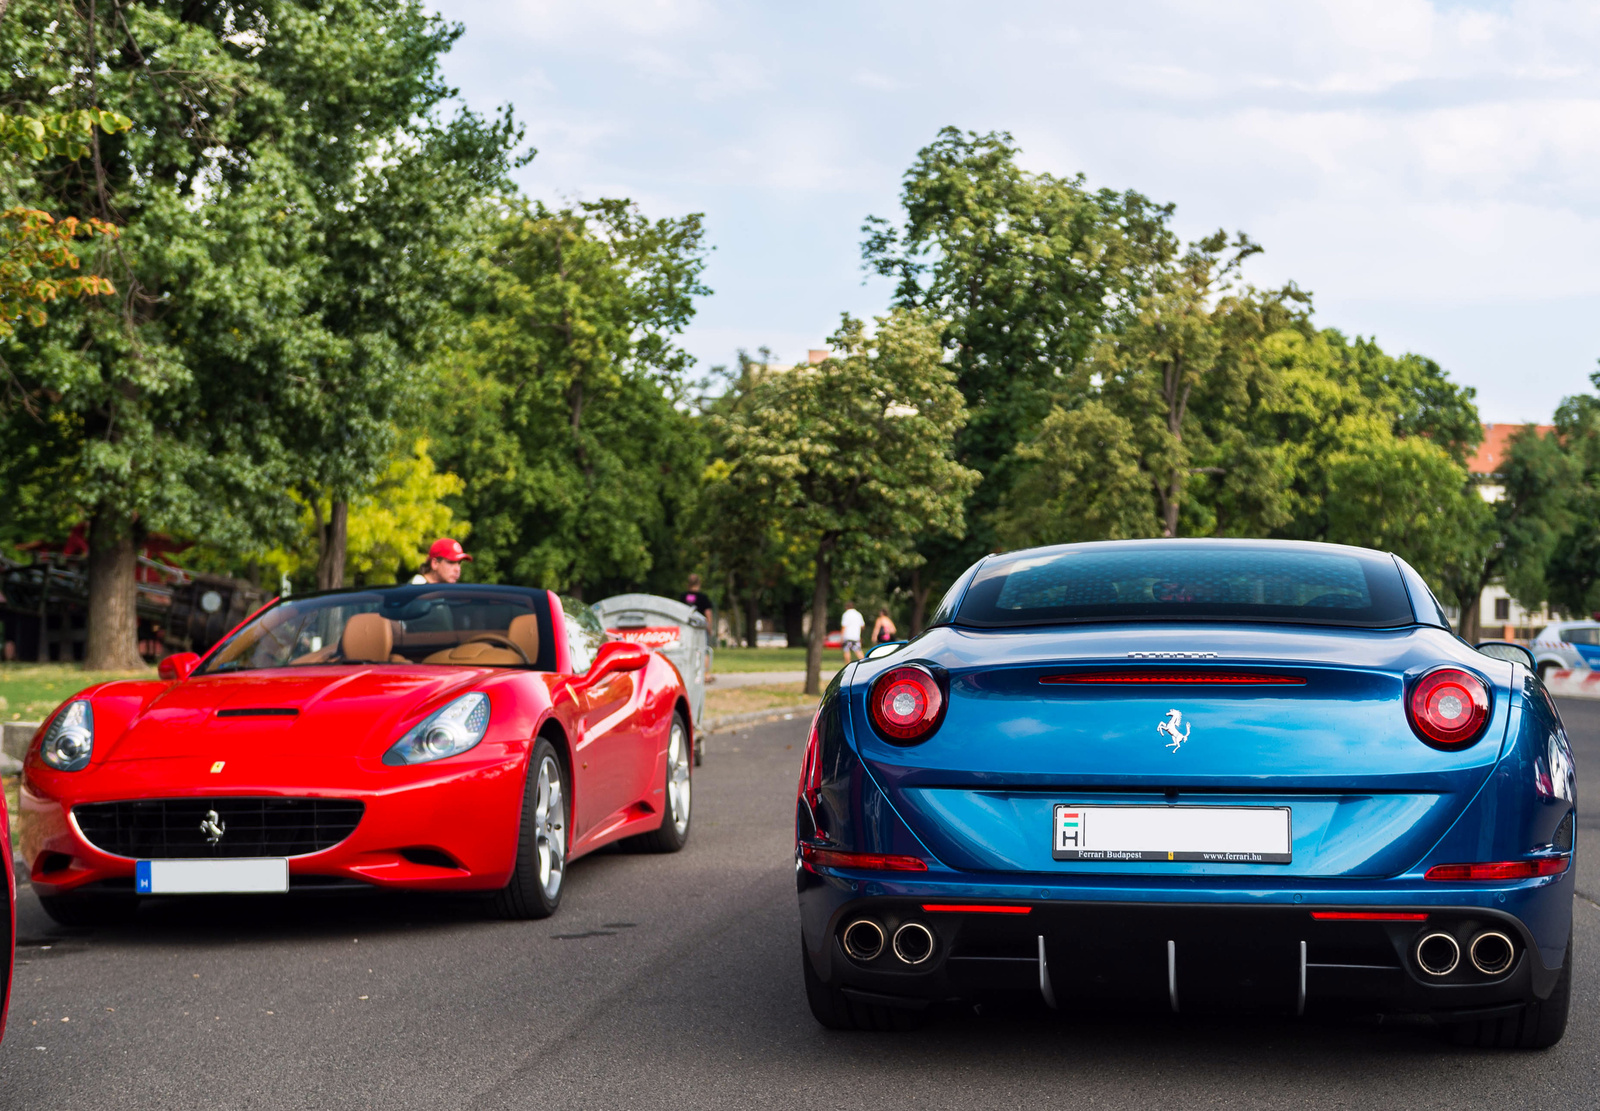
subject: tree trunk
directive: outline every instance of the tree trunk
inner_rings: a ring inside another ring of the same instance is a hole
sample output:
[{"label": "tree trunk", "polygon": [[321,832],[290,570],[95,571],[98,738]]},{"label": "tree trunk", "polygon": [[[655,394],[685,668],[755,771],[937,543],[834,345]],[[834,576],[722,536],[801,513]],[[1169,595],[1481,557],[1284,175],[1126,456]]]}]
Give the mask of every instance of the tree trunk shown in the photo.
[{"label": "tree trunk", "polygon": [[787,647],[805,647],[808,643],[804,630],[804,622],[805,602],[803,598],[791,598],[782,604],[782,614]]},{"label": "tree trunk", "polygon": [[805,693],[816,695],[821,693],[820,682],[820,667],[828,626],[828,615],[831,563],[831,553],[834,546],[833,538],[827,538],[819,544],[815,561],[815,573],[811,611],[811,624],[807,653]]},{"label": "tree trunk", "polygon": [[1475,643],[1480,637],[1480,616],[1483,587],[1479,586],[1469,604],[1464,600],[1460,600],[1461,610],[1459,625],[1459,635],[1470,643]]},{"label": "tree trunk", "polygon": [[331,511],[327,523],[319,528],[319,556],[316,573],[318,590],[340,589],[344,582],[348,535],[348,501],[335,499],[331,503]]},{"label": "tree trunk", "polygon": [[916,567],[912,569],[911,582],[912,606],[910,620],[910,636],[915,637],[923,631],[926,617],[926,602],[931,589],[931,583],[924,583],[921,574],[922,567]]},{"label": "tree trunk", "polygon": [[[88,632],[84,667],[88,670],[139,670],[146,666],[138,651],[136,592],[137,543],[134,534],[134,524],[102,509],[91,517],[89,529],[88,596]],[[63,640],[61,660],[70,659],[68,644]]]},{"label": "tree trunk", "polygon": [[36,662],[45,663],[49,661],[48,647],[49,619],[49,610],[48,606],[50,589],[52,582],[50,561],[41,558],[40,563],[42,574],[41,591],[38,609],[39,635],[36,657]]},{"label": "tree trunk", "polygon": [[746,600],[746,623],[745,638],[747,647],[754,648],[759,646],[758,634],[759,616],[759,590],[753,586],[749,590]]}]

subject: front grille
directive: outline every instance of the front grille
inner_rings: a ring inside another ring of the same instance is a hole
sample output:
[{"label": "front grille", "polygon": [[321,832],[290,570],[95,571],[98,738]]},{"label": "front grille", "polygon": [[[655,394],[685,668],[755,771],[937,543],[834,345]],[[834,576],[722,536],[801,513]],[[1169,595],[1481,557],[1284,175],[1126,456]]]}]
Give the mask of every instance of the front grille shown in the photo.
[{"label": "front grille", "polygon": [[[73,807],[73,814],[86,840],[105,853],[137,859],[285,856],[303,855],[329,849],[355,831],[365,809],[360,800],[330,798],[220,797],[163,799],[84,804]],[[204,828],[213,810],[223,834],[214,843]]]}]

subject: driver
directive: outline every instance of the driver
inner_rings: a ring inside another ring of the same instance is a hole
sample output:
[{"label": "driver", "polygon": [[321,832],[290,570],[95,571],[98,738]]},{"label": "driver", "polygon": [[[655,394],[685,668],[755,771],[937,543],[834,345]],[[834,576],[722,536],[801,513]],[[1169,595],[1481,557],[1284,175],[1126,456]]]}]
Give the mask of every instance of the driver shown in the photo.
[{"label": "driver", "polygon": [[473,557],[465,551],[457,540],[450,538],[438,538],[430,548],[426,570],[412,577],[412,584],[452,584],[460,581],[462,561],[472,561]]}]

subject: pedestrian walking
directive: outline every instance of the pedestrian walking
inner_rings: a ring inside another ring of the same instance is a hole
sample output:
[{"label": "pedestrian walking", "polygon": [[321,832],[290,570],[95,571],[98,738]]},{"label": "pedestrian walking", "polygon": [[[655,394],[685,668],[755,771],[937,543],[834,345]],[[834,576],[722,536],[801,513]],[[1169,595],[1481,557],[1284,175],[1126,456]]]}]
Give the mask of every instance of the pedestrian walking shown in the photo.
[{"label": "pedestrian walking", "polygon": [[861,641],[865,622],[863,615],[850,604],[841,617],[842,649],[844,661],[848,663],[853,659],[865,659]]},{"label": "pedestrian walking", "polygon": [[886,607],[881,607],[873,627],[872,640],[874,644],[881,644],[896,640],[897,629]]}]

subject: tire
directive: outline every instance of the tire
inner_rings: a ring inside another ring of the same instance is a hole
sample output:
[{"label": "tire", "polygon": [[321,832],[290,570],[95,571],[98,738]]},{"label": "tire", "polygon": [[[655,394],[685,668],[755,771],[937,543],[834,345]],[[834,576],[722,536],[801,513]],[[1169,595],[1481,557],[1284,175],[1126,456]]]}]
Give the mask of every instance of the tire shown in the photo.
[{"label": "tire", "polygon": [[1562,1038],[1567,1025],[1570,1006],[1572,955],[1572,942],[1569,938],[1561,972],[1548,999],[1526,1004],[1518,1015],[1453,1024],[1447,1031],[1454,1044],[1487,1048],[1545,1049],[1556,1045]]},{"label": "tire", "polygon": [[1556,670],[1558,665],[1550,661],[1546,661],[1538,665],[1538,675],[1541,682],[1548,682],[1549,675],[1551,671]]},{"label": "tire", "polygon": [[864,1003],[848,998],[843,992],[824,983],[816,972],[806,951],[802,935],[800,954],[807,1001],[815,1020],[824,1027],[834,1030],[909,1031],[920,1029],[927,1021],[926,1011]]},{"label": "tire", "polygon": [[128,923],[134,916],[140,903],[139,896],[129,895],[68,895],[38,896],[42,908],[57,924],[74,927],[107,926]]},{"label": "tire", "polygon": [[665,805],[660,828],[634,839],[638,847],[649,852],[670,853],[680,851],[688,840],[692,807],[692,770],[694,751],[687,726],[681,714],[675,711],[671,722],[666,764]]},{"label": "tire", "polygon": [[543,737],[537,741],[530,756],[516,852],[516,860],[510,882],[495,897],[495,907],[500,916],[511,919],[542,919],[554,914],[559,907],[564,878],[570,809],[562,764],[553,745]]}]

